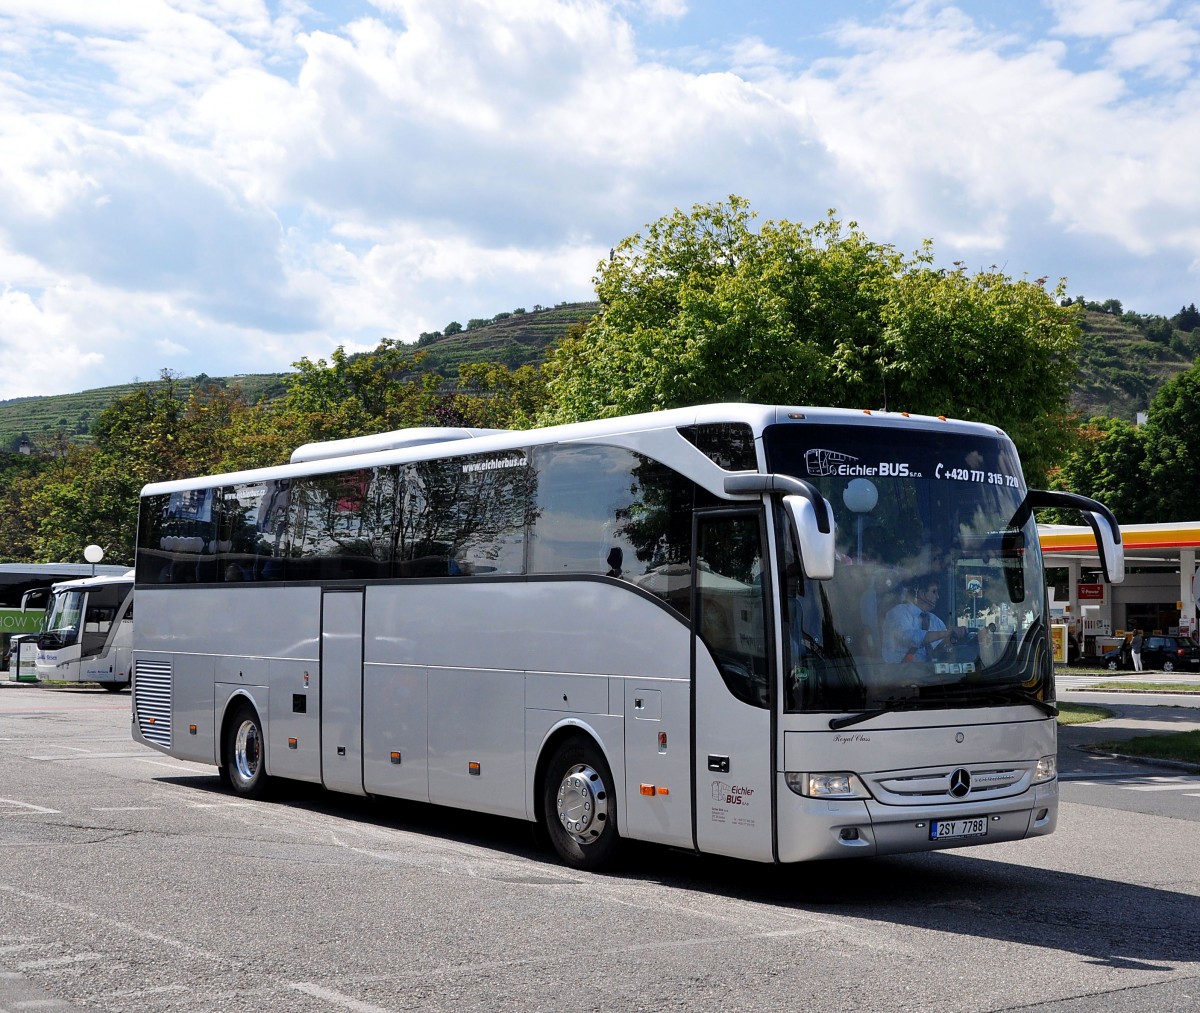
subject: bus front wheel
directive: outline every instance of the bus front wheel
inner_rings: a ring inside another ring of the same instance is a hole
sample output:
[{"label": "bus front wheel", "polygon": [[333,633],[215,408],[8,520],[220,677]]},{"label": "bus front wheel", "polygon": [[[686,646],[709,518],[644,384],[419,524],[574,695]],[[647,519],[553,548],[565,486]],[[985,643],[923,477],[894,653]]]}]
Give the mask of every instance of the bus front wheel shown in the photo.
[{"label": "bus front wheel", "polygon": [[265,769],[264,756],[264,738],[260,719],[254,709],[245,703],[237,708],[226,728],[223,756],[223,769],[231,787],[239,795],[255,798],[264,795],[268,779]]},{"label": "bus front wheel", "polygon": [[612,775],[602,753],[591,743],[581,739],[571,739],[559,746],[548,764],[543,785],[543,821],[554,848],[565,863],[574,868],[588,870],[598,869],[612,859],[619,843]]}]

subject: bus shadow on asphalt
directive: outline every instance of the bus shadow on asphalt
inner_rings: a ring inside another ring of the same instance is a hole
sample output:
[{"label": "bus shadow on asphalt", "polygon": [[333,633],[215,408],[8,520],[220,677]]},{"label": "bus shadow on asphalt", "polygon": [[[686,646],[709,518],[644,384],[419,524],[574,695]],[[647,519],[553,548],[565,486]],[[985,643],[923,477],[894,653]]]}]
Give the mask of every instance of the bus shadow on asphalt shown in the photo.
[{"label": "bus shadow on asphalt", "polygon": [[[273,781],[263,804],[316,813],[360,824],[438,839],[529,862],[536,866],[520,882],[550,887],[573,884],[593,878],[648,882],[671,888],[812,914],[825,913],[1077,954],[1098,965],[1128,970],[1169,971],[1181,964],[1194,965],[1200,954],[1200,904],[1193,894],[1028,866],[952,851],[778,866],[690,853],[658,845],[626,840],[612,866],[599,875],[563,867],[533,823],[423,803],[385,798],[357,798],[299,782]],[[163,777],[156,780],[210,794],[237,798],[214,776]]]}]

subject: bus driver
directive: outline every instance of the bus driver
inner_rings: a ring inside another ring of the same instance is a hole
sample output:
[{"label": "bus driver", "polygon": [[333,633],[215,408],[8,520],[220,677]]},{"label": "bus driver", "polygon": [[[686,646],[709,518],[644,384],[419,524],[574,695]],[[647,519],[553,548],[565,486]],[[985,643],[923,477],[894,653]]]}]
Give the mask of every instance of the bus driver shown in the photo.
[{"label": "bus driver", "polygon": [[927,661],[935,648],[952,635],[943,622],[932,610],[936,605],[940,593],[938,583],[932,575],[925,575],[906,586],[904,599],[888,611],[884,621],[883,636],[883,658],[884,662]]}]

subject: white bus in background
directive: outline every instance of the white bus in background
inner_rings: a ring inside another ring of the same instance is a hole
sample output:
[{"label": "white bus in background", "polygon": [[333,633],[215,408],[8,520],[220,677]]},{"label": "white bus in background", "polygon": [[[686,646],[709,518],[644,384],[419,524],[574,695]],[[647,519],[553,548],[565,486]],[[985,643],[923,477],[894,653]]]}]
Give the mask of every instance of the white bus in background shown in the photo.
[{"label": "white bus in background", "polygon": [[[129,567],[84,563],[0,563],[0,644],[3,648],[4,669],[11,669],[10,678],[17,679],[17,652],[12,649],[11,638],[16,635],[36,634],[41,627],[44,616],[44,608],[49,599],[51,588],[55,583],[98,575],[118,575],[126,572]],[[25,674],[19,681],[32,681]]]},{"label": "white bus in background", "polygon": [[[417,800],[541,822],[563,861],[583,869],[604,865],[624,837],[769,863],[886,854],[1013,840],[1052,832],[1057,815],[1055,691],[1043,566],[1033,510],[1044,505],[1080,509],[1093,525],[1110,581],[1124,579],[1119,526],[1102,504],[1070,494],[1028,491],[1010,438],[992,426],[891,413],[722,404],[520,432],[411,431],[299,448],[287,466],[149,485],[143,490],[137,552],[132,733],[139,742],[178,758],[213,764],[237,794],[259,796],[272,776],[310,782],[343,792]],[[911,591],[939,598],[921,612],[921,624],[953,631],[925,649],[895,652],[896,618],[912,611]]]},{"label": "white bus in background", "polygon": [[97,576],[54,585],[37,642],[36,668],[38,681],[98,683],[110,691],[119,691],[130,684],[133,629],[133,600],[134,570],[129,570],[120,576]]}]

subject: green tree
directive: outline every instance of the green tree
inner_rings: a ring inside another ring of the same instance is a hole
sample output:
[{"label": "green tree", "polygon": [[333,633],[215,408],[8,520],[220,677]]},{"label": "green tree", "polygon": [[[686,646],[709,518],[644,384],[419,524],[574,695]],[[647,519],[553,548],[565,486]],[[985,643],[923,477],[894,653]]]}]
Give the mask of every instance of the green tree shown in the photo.
[{"label": "green tree", "polygon": [[[1123,420],[1094,416],[1078,429],[1078,438],[1063,466],[1052,478],[1053,486],[1096,498],[1107,505],[1122,523],[1141,523],[1156,520],[1159,507],[1154,491],[1148,482],[1148,464],[1145,432]],[[1070,523],[1081,523],[1073,518]]]},{"label": "green tree", "polygon": [[1078,309],[1058,304],[1065,292],[1047,293],[1043,281],[1015,281],[995,271],[969,276],[962,269],[938,270],[929,243],[910,258],[868,239],[853,222],[843,225],[832,213],[812,227],[770,220],[755,232],[749,202],[734,195],[728,202],[677,210],[620,242],[598,267],[595,282],[602,309],[583,331],[569,335],[554,349],[547,366],[549,401],[540,421],[560,422],[723,400],[904,410],[979,419],[1009,430],[1025,458],[1028,474],[1037,479],[1056,461],[1071,437],[1068,397],[1079,337]]},{"label": "green tree", "polygon": [[437,400],[442,378],[433,373],[417,373],[425,352],[412,353],[409,347],[393,339],[384,339],[373,351],[352,356],[340,345],[329,358],[312,361],[306,357],[293,364],[297,371],[285,379],[286,391],[284,397],[264,410],[285,440],[294,446],[309,442],[344,438],[428,424]]},{"label": "green tree", "polygon": [[1150,489],[1156,501],[1152,516],[1155,521],[1166,522],[1194,519],[1200,499],[1200,473],[1195,465],[1200,458],[1200,364],[1164,383],[1153,399],[1147,412],[1147,421],[1143,429],[1147,453],[1146,472]]},{"label": "green tree", "polygon": [[133,563],[140,489],[147,483],[221,471],[243,466],[240,449],[230,438],[230,433],[249,431],[251,413],[238,390],[196,385],[186,395],[176,376],[164,370],[159,381],[148,383],[112,404],[97,416],[91,446],[62,446],[30,496],[30,511],[35,518],[32,557],[41,561],[79,560],[85,545],[94,542],[105,548],[107,560],[116,563]]},{"label": "green tree", "polygon": [[460,366],[457,389],[451,402],[461,425],[483,428],[524,429],[533,427],[544,408],[548,397],[544,367],[522,366],[514,370],[500,363],[468,363]]}]

